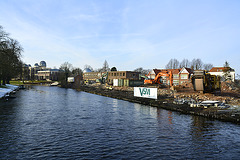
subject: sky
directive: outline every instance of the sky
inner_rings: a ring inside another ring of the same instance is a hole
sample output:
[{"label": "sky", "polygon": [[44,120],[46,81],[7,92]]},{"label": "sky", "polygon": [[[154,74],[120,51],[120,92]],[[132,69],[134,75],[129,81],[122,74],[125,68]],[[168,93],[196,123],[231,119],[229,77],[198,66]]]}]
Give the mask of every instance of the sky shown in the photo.
[{"label": "sky", "polygon": [[210,63],[217,67],[223,66],[226,60],[238,75],[240,72],[240,0],[132,0],[0,0],[0,24],[6,32],[10,33],[10,37],[18,40],[24,49],[22,60],[26,63],[33,65],[43,60],[46,61],[48,67],[54,68],[58,68],[65,62],[69,62],[75,67],[84,68],[84,65],[89,65],[96,69],[102,67],[105,60],[108,62],[110,68],[115,67],[119,70],[133,70],[139,67],[143,67],[145,69],[164,68],[171,58],[175,58],[181,61],[185,59],[191,60],[195,58],[199,58],[205,63]]}]

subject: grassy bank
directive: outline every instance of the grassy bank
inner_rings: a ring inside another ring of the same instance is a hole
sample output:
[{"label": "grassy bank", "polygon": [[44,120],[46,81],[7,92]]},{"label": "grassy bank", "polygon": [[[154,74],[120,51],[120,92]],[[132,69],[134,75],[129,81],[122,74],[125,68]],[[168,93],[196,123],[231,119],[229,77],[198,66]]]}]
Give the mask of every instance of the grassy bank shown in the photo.
[{"label": "grassy bank", "polygon": [[14,85],[18,85],[31,84],[42,84],[49,83],[47,84],[52,83],[55,81],[51,81],[41,80],[39,81],[23,81],[25,82],[21,81],[10,81],[10,84]]}]

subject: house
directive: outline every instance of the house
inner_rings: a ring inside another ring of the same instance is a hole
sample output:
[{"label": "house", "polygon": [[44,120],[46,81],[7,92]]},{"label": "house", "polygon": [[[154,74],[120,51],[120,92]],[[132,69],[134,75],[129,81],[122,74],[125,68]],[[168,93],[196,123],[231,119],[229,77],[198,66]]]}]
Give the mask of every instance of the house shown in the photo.
[{"label": "house", "polygon": [[229,71],[228,77],[225,78],[232,80],[230,81],[234,82],[235,80],[235,70],[229,67],[214,67],[208,72],[212,75],[217,75],[223,77],[220,79],[224,80],[225,79],[224,77],[224,73],[225,75],[224,71],[227,70]]},{"label": "house", "polygon": [[[174,69],[154,69],[146,75],[149,79],[155,79],[155,77],[156,77],[158,73],[163,72],[168,72],[168,73],[172,72],[173,78],[173,85],[182,85],[183,83],[187,83],[191,81],[190,78],[191,78],[192,70],[189,68],[188,68],[182,67],[184,68]],[[169,77],[162,76],[160,80],[163,84],[165,84],[169,85],[170,84]]]},{"label": "house", "polygon": [[187,68],[183,67],[179,73],[179,82],[181,86],[183,83],[187,83],[191,82],[191,78],[192,70],[189,68]]}]

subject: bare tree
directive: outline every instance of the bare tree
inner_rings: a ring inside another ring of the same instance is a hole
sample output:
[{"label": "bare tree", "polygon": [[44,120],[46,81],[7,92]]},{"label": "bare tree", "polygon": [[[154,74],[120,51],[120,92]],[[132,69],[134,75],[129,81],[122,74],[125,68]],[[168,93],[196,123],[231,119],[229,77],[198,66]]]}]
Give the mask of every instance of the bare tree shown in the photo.
[{"label": "bare tree", "polygon": [[180,64],[179,68],[183,68],[183,67],[187,68],[191,67],[191,62],[187,59],[183,59]]},{"label": "bare tree", "polygon": [[139,72],[143,75],[147,75],[151,70],[144,69],[141,67],[137,68],[133,71],[135,72]]},{"label": "bare tree", "polygon": [[[4,31],[3,30],[1,26],[0,27],[0,83],[2,80],[3,85],[5,85],[5,83],[9,83],[10,79],[19,74],[20,74],[21,70],[19,70],[19,66],[21,66],[21,53],[23,50],[23,49],[17,40],[11,39],[13,38],[8,37],[8,34]],[[0,84],[1,86],[1,82]]]},{"label": "bare tree", "polygon": [[201,70],[203,66],[203,61],[202,63],[201,59],[197,58],[199,59],[193,59],[191,63],[191,66],[192,70]]},{"label": "bare tree", "polygon": [[72,71],[72,73],[74,76],[81,75],[82,77],[83,71],[79,68],[74,68]]},{"label": "bare tree", "polygon": [[171,59],[165,67],[167,68],[165,69],[175,69],[179,68],[179,61],[176,59]]},{"label": "bare tree", "polygon": [[203,69],[208,71],[212,69],[213,68],[213,64],[207,63],[209,64],[204,64],[203,67]]},{"label": "bare tree", "polygon": [[89,70],[93,71],[93,68],[91,66],[86,64],[85,66],[84,64],[84,70],[87,69],[91,69]]},{"label": "bare tree", "polygon": [[105,60],[102,68],[102,72],[106,72],[111,70],[110,69],[107,61]]},{"label": "bare tree", "polygon": [[137,68],[133,71],[136,72],[142,72],[143,70],[143,68],[141,67]]},{"label": "bare tree", "polygon": [[61,86],[64,87],[68,86],[67,85],[67,82],[68,78],[71,74],[72,69],[73,67],[71,66],[73,65],[67,62],[66,62],[64,63],[60,66],[60,70],[62,70],[61,82]]}]

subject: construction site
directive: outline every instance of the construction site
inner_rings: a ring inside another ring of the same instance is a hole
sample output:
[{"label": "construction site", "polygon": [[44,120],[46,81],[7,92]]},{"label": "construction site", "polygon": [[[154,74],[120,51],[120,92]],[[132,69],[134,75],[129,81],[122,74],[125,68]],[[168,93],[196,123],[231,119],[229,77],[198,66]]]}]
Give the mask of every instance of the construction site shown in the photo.
[{"label": "construction site", "polygon": [[[181,69],[173,69],[165,70],[167,69],[160,70],[154,69],[146,75],[142,75],[138,72],[124,71],[116,71],[104,73],[89,72],[85,73],[83,78],[84,82],[78,89],[78,90],[109,97],[120,99],[151,106],[159,107],[180,112],[182,113],[198,115],[232,122],[236,123],[240,123],[240,80],[230,80],[223,81],[222,77],[203,70],[193,71],[187,68],[183,68]],[[152,99],[137,97],[134,96],[134,87],[157,88],[157,99]]]}]

